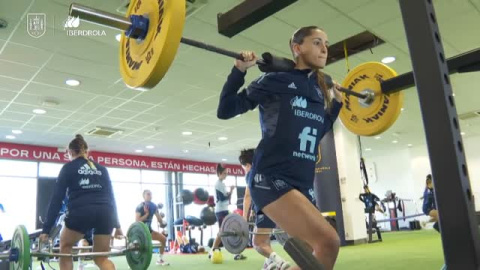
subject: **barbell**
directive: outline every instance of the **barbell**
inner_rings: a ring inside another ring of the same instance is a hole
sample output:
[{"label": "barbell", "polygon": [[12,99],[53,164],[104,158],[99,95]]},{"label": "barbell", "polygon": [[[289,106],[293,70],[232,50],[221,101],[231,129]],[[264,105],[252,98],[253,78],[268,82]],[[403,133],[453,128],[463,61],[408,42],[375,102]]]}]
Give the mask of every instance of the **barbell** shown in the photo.
[{"label": "barbell", "polygon": [[[21,225],[17,226],[12,237],[10,250],[0,254],[0,260],[9,260],[11,270],[30,270],[33,257],[47,258],[60,257],[80,258],[87,257],[105,257],[126,256],[128,264],[131,270],[145,270],[149,267],[152,257],[152,249],[155,247],[160,247],[160,245],[153,245],[149,229],[143,222],[135,222],[128,228],[126,239],[126,247],[118,251],[102,252],[89,252],[74,254],[54,253],[52,248],[48,251],[41,250],[39,245],[37,250],[31,250],[31,242],[25,226]],[[77,248],[78,251],[83,248]]]},{"label": "barbell", "polygon": [[[273,232],[252,232],[248,229],[250,225],[255,225],[255,223],[250,223],[246,221],[243,217],[235,213],[233,213],[226,216],[223,221],[219,232],[222,242],[226,250],[233,254],[239,254],[247,247],[249,240],[249,235],[274,235],[277,241],[283,246],[286,244],[290,237],[285,231],[280,228],[276,228],[271,231]],[[327,219],[331,219],[336,216],[336,212],[322,212],[322,216],[323,216]]]},{"label": "barbell", "polygon": [[284,245],[289,236],[283,230],[279,229],[274,229],[272,233],[268,232],[250,232],[248,222],[241,216],[235,213],[233,213],[226,216],[223,221],[220,230],[219,234],[221,238],[222,242],[224,246],[227,251],[233,254],[240,254],[247,247],[249,240],[249,234],[266,235],[275,235],[275,236],[281,245]]},{"label": "barbell", "polygon": [[[233,212],[224,218],[219,234],[226,250],[233,254],[240,254],[247,246],[250,234],[275,235],[276,239],[284,248],[284,249],[297,264],[302,269],[310,269],[323,270],[324,268],[312,254],[312,248],[305,242],[297,238],[290,237],[287,233],[280,229],[274,229],[272,233],[262,232],[249,232],[248,228],[248,224],[243,217]],[[322,213],[325,216],[332,216],[332,212]]]},{"label": "barbell", "polygon": [[[127,86],[134,88],[152,89],[163,78],[173,61],[180,43],[185,44],[237,59],[243,59],[241,54],[181,36],[185,20],[185,0],[166,1],[162,0],[132,0],[127,11],[128,18],[74,3],[70,5],[69,15],[93,23],[124,31],[120,40],[121,44],[119,58],[122,77]],[[395,71],[382,63],[370,62],[361,65],[349,72],[339,91],[344,92],[343,98],[344,106],[340,113],[340,118],[347,129],[358,135],[367,136],[373,136],[385,131],[395,122],[399,115],[403,104],[403,94],[399,92],[391,94],[383,94],[381,86],[381,82],[397,76]],[[258,67],[265,72],[276,71],[274,72],[289,71],[295,67],[295,63],[289,59],[277,57],[265,52],[257,63]],[[355,96],[358,100],[354,101],[350,98]]]}]

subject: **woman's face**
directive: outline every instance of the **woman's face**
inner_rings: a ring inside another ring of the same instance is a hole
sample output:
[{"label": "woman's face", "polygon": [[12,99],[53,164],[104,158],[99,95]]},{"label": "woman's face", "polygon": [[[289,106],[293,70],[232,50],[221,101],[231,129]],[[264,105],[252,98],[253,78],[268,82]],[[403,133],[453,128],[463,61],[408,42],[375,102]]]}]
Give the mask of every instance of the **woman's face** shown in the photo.
[{"label": "woman's face", "polygon": [[319,69],[325,67],[328,55],[328,48],[329,44],[327,34],[320,29],[312,30],[310,35],[305,37],[302,44],[294,44],[294,50],[297,55],[305,64],[313,69]]},{"label": "woman's face", "polygon": [[218,175],[218,176],[220,180],[224,180],[227,176],[227,170],[224,170],[223,172]]}]

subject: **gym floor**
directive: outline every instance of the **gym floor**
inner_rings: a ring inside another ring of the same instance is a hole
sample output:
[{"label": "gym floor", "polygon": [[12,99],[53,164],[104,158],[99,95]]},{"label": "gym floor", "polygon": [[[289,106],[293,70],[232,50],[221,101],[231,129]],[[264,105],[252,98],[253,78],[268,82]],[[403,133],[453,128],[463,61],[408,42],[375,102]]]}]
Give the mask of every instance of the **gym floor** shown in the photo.
[{"label": "gym floor", "polygon": [[[339,257],[335,269],[356,270],[386,269],[393,270],[407,269],[412,270],[440,269],[443,264],[443,258],[440,235],[435,230],[420,230],[422,231],[386,233],[383,234],[384,242],[345,247],[341,248]],[[264,260],[251,248],[242,253],[248,257],[245,261],[235,261],[232,255],[223,250],[223,264],[213,265],[207,258],[207,254],[185,255],[169,255],[165,258],[172,264],[168,267],[156,266],[155,261],[158,257],[154,255],[150,269],[163,268],[172,269],[181,269],[194,268],[195,270],[210,269],[261,269]],[[128,266],[124,257],[114,258],[114,261],[118,270],[129,270]],[[277,253],[286,258],[289,257],[277,243],[274,248]],[[51,265],[54,269],[59,269],[58,264],[52,262]],[[34,268],[39,264],[35,263]]]}]

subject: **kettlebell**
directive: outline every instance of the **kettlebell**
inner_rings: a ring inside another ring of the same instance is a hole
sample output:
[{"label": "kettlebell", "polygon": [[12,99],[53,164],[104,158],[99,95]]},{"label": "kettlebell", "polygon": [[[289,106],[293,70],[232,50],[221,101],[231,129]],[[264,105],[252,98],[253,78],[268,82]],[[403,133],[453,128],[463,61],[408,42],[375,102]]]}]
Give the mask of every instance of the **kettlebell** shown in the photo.
[{"label": "kettlebell", "polygon": [[212,263],[215,264],[219,264],[223,263],[223,256],[220,250],[221,249],[215,249],[213,252],[211,259]]}]

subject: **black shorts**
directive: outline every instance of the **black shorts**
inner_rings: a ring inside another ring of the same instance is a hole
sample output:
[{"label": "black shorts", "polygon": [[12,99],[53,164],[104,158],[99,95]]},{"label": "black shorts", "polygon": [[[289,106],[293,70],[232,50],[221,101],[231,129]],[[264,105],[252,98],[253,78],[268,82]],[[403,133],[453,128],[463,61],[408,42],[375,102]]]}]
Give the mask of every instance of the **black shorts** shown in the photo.
[{"label": "black shorts", "polygon": [[220,229],[221,227],[221,226],[225,217],[228,215],[229,215],[229,211],[223,211],[219,212],[217,212],[215,213]]},{"label": "black shorts", "polygon": [[110,205],[92,205],[73,209],[69,210],[64,221],[67,228],[78,232],[84,234],[93,229],[93,235],[111,235],[114,227],[116,218],[113,209]]},{"label": "black shorts", "polygon": [[301,192],[312,204],[316,206],[316,200],[313,188],[301,188],[295,187],[285,181],[280,179],[259,174],[256,174],[249,185],[251,197],[254,204],[254,208],[256,215],[256,224],[257,228],[275,228],[276,226],[274,222],[270,219],[261,211],[264,207],[280,198],[288,192],[295,189]]}]

